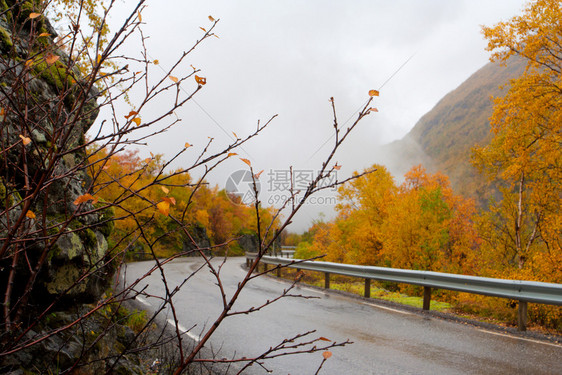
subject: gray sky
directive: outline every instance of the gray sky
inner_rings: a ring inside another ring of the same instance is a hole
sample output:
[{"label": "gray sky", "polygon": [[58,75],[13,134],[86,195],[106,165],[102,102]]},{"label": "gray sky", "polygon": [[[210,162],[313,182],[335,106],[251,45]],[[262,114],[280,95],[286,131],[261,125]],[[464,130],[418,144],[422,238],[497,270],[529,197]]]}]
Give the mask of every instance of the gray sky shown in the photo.
[{"label": "gray sky", "polygon": [[[350,1],[284,1],[232,0],[210,1],[161,0],[150,1],[143,13],[144,31],[150,38],[147,43],[151,57],[160,61],[161,66],[167,68],[204,33],[198,27],[210,27],[209,14],[220,21],[215,31],[221,39],[210,38],[188,59],[185,69],[191,64],[202,70],[201,75],[207,78],[207,84],[191,103],[177,113],[183,123],[175,129],[153,140],[141,153],[153,152],[168,155],[188,142],[195,148],[175,165],[189,165],[207,141],[207,137],[214,137],[217,147],[232,142],[231,131],[243,136],[255,130],[257,119],[264,121],[274,114],[280,115],[261,136],[244,147],[239,156],[252,160],[255,170],[265,170],[261,178],[264,204],[271,198],[269,171],[284,171],[290,166],[303,171],[316,170],[329,152],[332,141],[323,146],[333,133],[331,109],[327,99],[334,96],[340,124],[352,117],[368,98],[368,90],[380,88],[407,59],[412,58],[382,89],[374,104],[380,112],[368,116],[334,159],[341,165],[340,179],[375,163],[378,146],[403,137],[423,114],[489,60],[479,25],[491,25],[520,13],[525,1],[518,0]],[[302,232],[321,211],[330,219],[333,215],[332,205],[309,205],[290,229]],[[223,188],[230,173],[247,167],[238,158],[232,158],[208,180]],[[123,8],[133,5],[134,1],[124,1]],[[121,10],[113,16],[114,23],[120,18]]]}]

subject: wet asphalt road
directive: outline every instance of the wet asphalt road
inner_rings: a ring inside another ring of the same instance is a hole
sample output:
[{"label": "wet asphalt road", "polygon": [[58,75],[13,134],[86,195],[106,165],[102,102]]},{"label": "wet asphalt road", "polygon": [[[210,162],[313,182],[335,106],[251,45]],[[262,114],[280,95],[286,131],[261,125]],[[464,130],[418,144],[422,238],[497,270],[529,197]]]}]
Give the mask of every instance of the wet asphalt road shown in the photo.
[{"label": "wet asphalt road", "polygon": [[[307,288],[303,286],[294,292],[320,298],[316,299],[286,298],[258,312],[231,317],[221,325],[208,346],[221,357],[232,357],[235,353],[239,356],[252,357],[281,342],[284,338],[315,329],[314,337],[322,336],[337,341],[351,340],[354,344],[332,350],[333,355],[323,366],[321,374],[537,374],[562,374],[562,346],[529,338],[521,338],[420,314],[397,310],[360,300]],[[193,337],[199,336],[221,311],[220,295],[212,275],[204,270],[191,279],[174,299],[181,326],[191,329],[189,334]],[[289,284],[269,277],[264,277],[253,280],[241,295],[234,310],[258,306],[279,295]],[[322,359],[321,353],[278,358],[267,362],[266,366],[274,374],[314,374]],[[194,259],[183,258],[165,266],[170,288],[184,280],[200,264]],[[232,258],[222,267],[221,276],[228,293],[232,294],[245,272],[241,267],[243,258]],[[142,283],[150,294],[162,295],[164,291],[160,274],[156,272]],[[150,268],[155,262],[130,263],[127,268],[127,280],[133,280]],[[160,302],[155,298],[139,298],[140,305],[152,311]],[[255,366],[243,374],[266,374],[265,369]],[[228,373],[236,373],[236,365]]]}]

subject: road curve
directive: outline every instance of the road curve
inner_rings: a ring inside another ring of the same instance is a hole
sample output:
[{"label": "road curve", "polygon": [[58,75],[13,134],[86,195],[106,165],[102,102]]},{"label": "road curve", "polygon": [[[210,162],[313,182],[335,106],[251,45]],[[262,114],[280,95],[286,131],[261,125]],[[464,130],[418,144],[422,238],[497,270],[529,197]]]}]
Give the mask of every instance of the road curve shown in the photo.
[{"label": "road curve", "polygon": [[[229,358],[235,355],[251,358],[288,337],[315,329],[315,337],[323,336],[336,341],[351,340],[354,344],[333,350],[333,355],[323,366],[321,374],[510,374],[562,374],[562,346],[529,338],[512,336],[440,319],[431,316],[393,309],[365,301],[303,287],[296,292],[318,298],[310,300],[298,298],[285,298],[262,310],[251,314],[231,317],[222,324],[212,338],[210,346],[221,357]],[[220,294],[211,273],[203,269],[184,286],[174,299],[182,327],[194,327],[188,334],[196,339],[221,311]],[[258,306],[279,295],[289,284],[271,277],[262,277],[252,281],[243,292],[234,310]],[[277,358],[267,362],[266,367],[274,374],[314,374],[322,360],[321,353]],[[201,265],[201,260],[182,258],[165,266],[169,287],[177,285]],[[230,296],[245,273],[241,266],[243,258],[230,258],[221,269],[221,278]],[[150,294],[163,295],[164,291],[160,273],[156,272],[141,283]],[[125,279],[130,282],[146,272],[155,262],[128,263]],[[152,311],[161,303],[155,298],[137,298],[143,307]],[[263,374],[267,371],[255,365],[243,374]],[[228,373],[237,373],[235,365]]]}]

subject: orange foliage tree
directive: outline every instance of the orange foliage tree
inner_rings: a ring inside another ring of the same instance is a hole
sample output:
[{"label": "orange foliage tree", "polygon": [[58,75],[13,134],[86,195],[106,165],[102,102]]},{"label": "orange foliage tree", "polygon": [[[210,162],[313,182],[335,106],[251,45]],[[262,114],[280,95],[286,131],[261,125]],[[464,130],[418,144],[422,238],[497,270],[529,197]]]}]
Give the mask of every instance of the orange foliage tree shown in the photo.
[{"label": "orange foliage tree", "polygon": [[313,227],[314,233],[312,244],[308,248],[312,250],[311,255],[326,254],[326,260],[347,263],[384,266],[463,273],[473,273],[475,250],[479,242],[472,221],[475,209],[472,201],[454,195],[446,177],[440,174],[430,175],[420,166],[415,167],[406,174],[404,184],[397,186],[388,170],[384,166],[374,165],[375,172],[364,176],[342,186],[339,190],[338,216],[334,221]]},{"label": "orange foliage tree", "polygon": [[490,120],[494,137],[488,146],[475,150],[475,164],[503,186],[501,199],[492,205],[491,209],[482,222],[483,237],[486,241],[486,253],[492,256],[487,265],[492,271],[509,277],[526,278],[554,282],[562,282],[562,97],[562,4],[555,0],[537,0],[530,3],[522,14],[492,27],[484,27],[483,32],[488,41],[488,50],[493,51],[492,60],[504,62],[513,55],[521,56],[528,62],[523,75],[511,81],[508,93],[504,97],[495,99],[494,112]]},{"label": "orange foliage tree", "polygon": [[[256,234],[256,220],[251,207],[236,202],[236,197],[228,196],[225,190],[219,190],[217,186],[212,188],[201,182],[193,182],[188,172],[180,171],[162,173],[165,163],[161,154],[142,160],[136,151],[127,151],[112,155],[105,164],[98,162],[107,158],[106,152],[102,150],[91,157],[90,175],[95,176],[98,189],[97,197],[105,204],[110,203],[114,205],[115,227],[110,239],[114,242],[121,241],[120,247],[127,248],[128,257],[142,257],[153,251],[159,257],[168,256],[191,249],[194,241],[203,247],[216,246],[214,251],[222,253],[229,250],[239,253],[240,249],[236,241],[231,240],[243,234]],[[279,222],[273,219],[272,208],[260,208],[260,215],[266,224],[272,222],[275,229]],[[170,218],[170,214],[182,219],[189,229],[187,234],[181,228],[183,227]],[[141,227],[144,234],[140,235]]]}]

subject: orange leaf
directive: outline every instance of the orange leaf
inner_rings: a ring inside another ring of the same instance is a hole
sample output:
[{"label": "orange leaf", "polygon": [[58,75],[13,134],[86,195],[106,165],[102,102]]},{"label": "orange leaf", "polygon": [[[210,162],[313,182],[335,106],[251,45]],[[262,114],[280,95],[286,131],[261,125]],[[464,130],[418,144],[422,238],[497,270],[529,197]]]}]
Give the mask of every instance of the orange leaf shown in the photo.
[{"label": "orange leaf", "polygon": [[49,53],[48,53],[45,58],[45,60],[48,65],[52,65],[53,64],[60,59],[60,56]]},{"label": "orange leaf", "polygon": [[335,171],[336,170],[340,170],[341,168],[341,166],[337,164],[335,165],[334,166]]},{"label": "orange leaf", "polygon": [[228,153],[227,157],[229,157],[234,156],[239,154],[232,152],[230,153]]},{"label": "orange leaf", "polygon": [[129,112],[129,114],[124,116],[126,119],[130,119],[128,118],[134,116],[138,114],[138,112],[132,110],[132,111]]},{"label": "orange leaf", "polygon": [[34,61],[30,59],[26,61],[25,64],[26,67],[31,67],[34,63]]},{"label": "orange leaf", "polygon": [[24,146],[29,144],[31,141],[32,140],[28,137],[22,136],[24,135],[19,135],[20,139],[21,138],[24,145]]},{"label": "orange leaf", "polygon": [[192,145],[190,143],[186,142],[184,146],[186,148],[192,147]]},{"label": "orange leaf", "polygon": [[205,85],[206,83],[206,78],[197,76],[198,75],[195,75],[195,79],[197,83],[201,85]]},{"label": "orange leaf", "polygon": [[190,66],[192,67],[194,71],[198,69],[191,64]]},{"label": "orange leaf", "polygon": [[176,205],[176,201],[174,197],[163,197],[162,200],[169,203],[169,204]]},{"label": "orange leaf", "polygon": [[142,22],[142,18],[140,10],[138,13],[138,21],[141,22]]},{"label": "orange leaf", "polygon": [[240,158],[240,160],[241,160],[249,166],[251,167],[251,164],[250,160],[244,158]]},{"label": "orange leaf", "polygon": [[156,59],[154,61],[153,59],[153,64],[158,65],[159,65],[159,61],[160,60]]},{"label": "orange leaf", "polygon": [[379,91],[375,90],[369,90],[369,96],[373,97],[375,96],[379,96]]},{"label": "orange leaf", "polygon": [[87,194],[82,195],[75,199],[77,200],[74,201],[74,205],[78,205],[85,202],[92,201],[94,201],[91,203],[95,203],[97,202],[97,198],[93,197],[91,194],[87,193]]},{"label": "orange leaf", "polygon": [[165,201],[162,201],[157,204],[157,207],[159,211],[162,215],[167,216],[169,215],[170,207],[170,203]]},{"label": "orange leaf", "polygon": [[178,83],[178,78],[174,76],[171,76],[170,74],[169,78],[175,83]]},{"label": "orange leaf", "polygon": [[331,340],[324,337],[320,337],[319,340],[331,342]]},{"label": "orange leaf", "polygon": [[136,117],[131,120],[138,126],[141,124],[141,119],[138,117]]},{"label": "orange leaf", "polygon": [[51,34],[46,32],[42,32],[44,33],[39,34],[39,37],[46,37],[51,36]]},{"label": "orange leaf", "polygon": [[4,116],[6,113],[6,112],[5,108],[0,108],[0,116]]},{"label": "orange leaf", "polygon": [[236,139],[240,139],[239,138],[235,132],[232,132]]},{"label": "orange leaf", "polygon": [[262,170],[253,176],[257,179],[259,179],[260,175],[265,171],[263,170]]},{"label": "orange leaf", "polygon": [[201,27],[199,28],[205,32],[207,32],[207,30],[205,28]]},{"label": "orange leaf", "polygon": [[161,190],[166,194],[170,193],[169,192],[169,189],[163,186],[161,186]]},{"label": "orange leaf", "polygon": [[30,210],[28,210],[26,214],[26,218],[27,217],[31,219],[35,219],[36,217],[36,215]]},{"label": "orange leaf", "polygon": [[215,22],[215,19],[213,17],[209,15],[208,17],[211,22]]},{"label": "orange leaf", "polygon": [[42,15],[39,13],[38,13],[33,12],[29,14],[29,18],[32,19],[34,19]]},{"label": "orange leaf", "polygon": [[332,356],[332,352],[328,351],[324,351],[323,354],[324,359],[326,359],[326,360]]},{"label": "orange leaf", "polygon": [[374,112],[378,112],[378,109],[373,107],[372,107],[368,109],[370,110],[368,111]]}]

